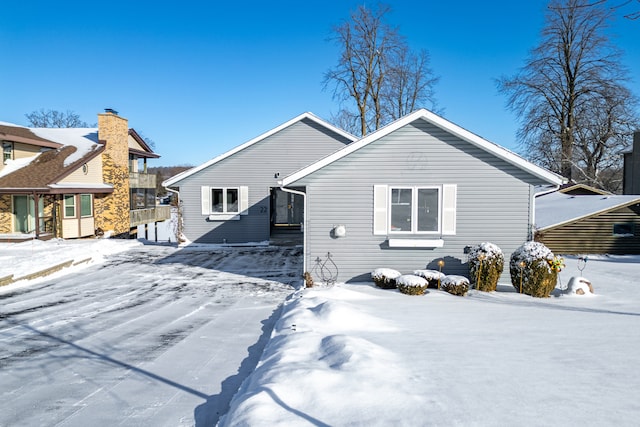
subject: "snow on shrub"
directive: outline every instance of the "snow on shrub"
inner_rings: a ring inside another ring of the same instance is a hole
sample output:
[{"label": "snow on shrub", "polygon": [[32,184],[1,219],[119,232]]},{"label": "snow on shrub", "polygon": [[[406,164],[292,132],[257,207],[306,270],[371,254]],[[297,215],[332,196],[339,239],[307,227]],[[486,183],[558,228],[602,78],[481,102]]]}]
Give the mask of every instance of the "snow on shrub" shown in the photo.
[{"label": "snow on shrub", "polygon": [[435,270],[424,269],[426,270],[416,270],[412,273],[417,276],[422,277],[427,280],[429,288],[438,288],[438,280],[446,276],[439,271]]},{"label": "snow on shrub", "polygon": [[398,290],[402,293],[410,295],[423,295],[428,287],[428,283],[426,279],[422,277],[414,275],[406,274],[408,275],[401,275],[396,279],[396,283]]},{"label": "snow on shrub", "polygon": [[454,295],[464,296],[468,292],[469,288],[469,281],[466,277],[455,275],[446,275],[441,281],[441,290],[443,290]]},{"label": "snow on shrub", "polygon": [[525,243],[513,252],[510,259],[510,273],[512,284],[519,293],[522,287],[522,293],[535,297],[548,297],[556,285],[557,279],[557,275],[564,266],[562,258],[554,256],[551,250],[541,243],[532,241]]},{"label": "snow on shrub", "polygon": [[504,269],[504,256],[502,251],[497,245],[488,242],[484,242],[472,248],[469,254],[469,272],[471,283],[475,289],[488,292],[496,290],[498,281]]},{"label": "snow on shrub", "polygon": [[371,274],[372,279],[377,286],[383,289],[396,289],[396,279],[402,274],[394,269],[386,268],[376,268]]}]

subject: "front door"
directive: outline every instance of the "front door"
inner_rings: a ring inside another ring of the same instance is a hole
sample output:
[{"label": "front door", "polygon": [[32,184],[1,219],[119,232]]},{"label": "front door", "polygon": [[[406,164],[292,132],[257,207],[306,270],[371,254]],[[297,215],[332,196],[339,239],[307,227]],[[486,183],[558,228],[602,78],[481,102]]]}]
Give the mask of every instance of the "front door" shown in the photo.
[{"label": "front door", "polygon": [[[14,232],[27,234],[30,233],[35,232],[36,223],[35,218],[35,205],[33,196],[27,195],[13,195],[13,202],[14,224]],[[39,212],[41,216],[44,211],[44,202],[43,198],[39,198]],[[42,217],[40,220],[40,226],[42,229],[43,223]]]},{"label": "front door", "polygon": [[297,194],[286,192],[276,188],[272,189],[272,201],[271,199],[272,215],[271,222],[273,226],[280,227],[300,227],[304,219],[304,201],[303,196]]},{"label": "front door", "polygon": [[14,224],[14,231],[18,233],[23,233],[27,234],[35,230],[34,205],[34,201],[31,196],[21,195],[13,196]]}]

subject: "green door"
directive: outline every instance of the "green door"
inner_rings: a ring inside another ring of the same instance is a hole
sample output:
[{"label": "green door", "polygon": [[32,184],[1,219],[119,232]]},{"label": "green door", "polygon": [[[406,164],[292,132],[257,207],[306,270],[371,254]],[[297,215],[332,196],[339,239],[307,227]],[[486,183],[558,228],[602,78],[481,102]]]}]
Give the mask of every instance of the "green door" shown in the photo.
[{"label": "green door", "polygon": [[17,195],[13,196],[14,218],[14,231],[20,233],[28,233],[35,231],[34,208],[33,198],[30,196]]},{"label": "green door", "polygon": [[[23,195],[14,195],[13,200],[14,226],[14,232],[27,234],[30,233],[35,232],[35,205],[33,196]],[[39,212],[42,216],[44,209],[44,201],[41,197],[39,200]],[[39,220],[41,229],[43,226],[43,218]]]}]

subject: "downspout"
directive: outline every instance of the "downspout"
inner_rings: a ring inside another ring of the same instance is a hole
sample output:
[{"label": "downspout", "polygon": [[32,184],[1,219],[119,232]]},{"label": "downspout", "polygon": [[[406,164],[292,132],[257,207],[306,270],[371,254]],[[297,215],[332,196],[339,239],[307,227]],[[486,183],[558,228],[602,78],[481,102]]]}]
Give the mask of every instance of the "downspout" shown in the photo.
[{"label": "downspout", "polygon": [[283,191],[289,193],[296,194],[302,196],[304,201],[303,204],[303,233],[303,275],[307,270],[307,228],[307,194],[303,192],[296,190],[285,188],[282,181],[278,181],[279,188]]},{"label": "downspout", "polygon": [[535,186],[530,186],[531,191],[532,193],[532,197],[530,203],[530,214],[531,220],[529,241],[535,241],[535,233],[536,229],[535,222],[536,219],[535,214],[535,205],[537,196],[541,196],[547,194],[558,191],[562,185],[554,185],[553,189],[541,192],[536,194],[535,190]]}]

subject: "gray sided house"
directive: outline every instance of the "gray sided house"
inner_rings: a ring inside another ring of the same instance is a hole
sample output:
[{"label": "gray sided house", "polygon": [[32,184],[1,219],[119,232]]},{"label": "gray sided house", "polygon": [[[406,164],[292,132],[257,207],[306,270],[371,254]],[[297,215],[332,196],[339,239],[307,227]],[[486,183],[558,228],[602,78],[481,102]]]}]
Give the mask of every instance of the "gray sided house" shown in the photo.
[{"label": "gray sided house", "polygon": [[474,134],[426,110],[418,110],[327,157],[282,179],[283,188],[303,190],[306,199],[305,240],[305,269],[318,281],[333,279],[342,282],[370,280],[370,272],[377,267],[393,268],[405,273],[424,268],[438,269],[438,261],[444,260],[443,272],[450,274],[467,274],[465,248],[486,241],[493,242],[502,248],[507,259],[518,246],[533,237],[535,185],[562,185],[563,178],[528,162],[513,153]]},{"label": "gray sided house", "polygon": [[282,191],[277,184],[279,179],[330,154],[354,141],[355,137],[333,126],[310,113],[305,113],[203,164],[175,176],[163,182],[163,186],[174,191],[178,191],[182,206],[183,233],[188,241],[199,243],[225,243],[232,244],[269,241],[273,232],[290,231],[301,233],[304,214],[304,202],[301,195]]}]

